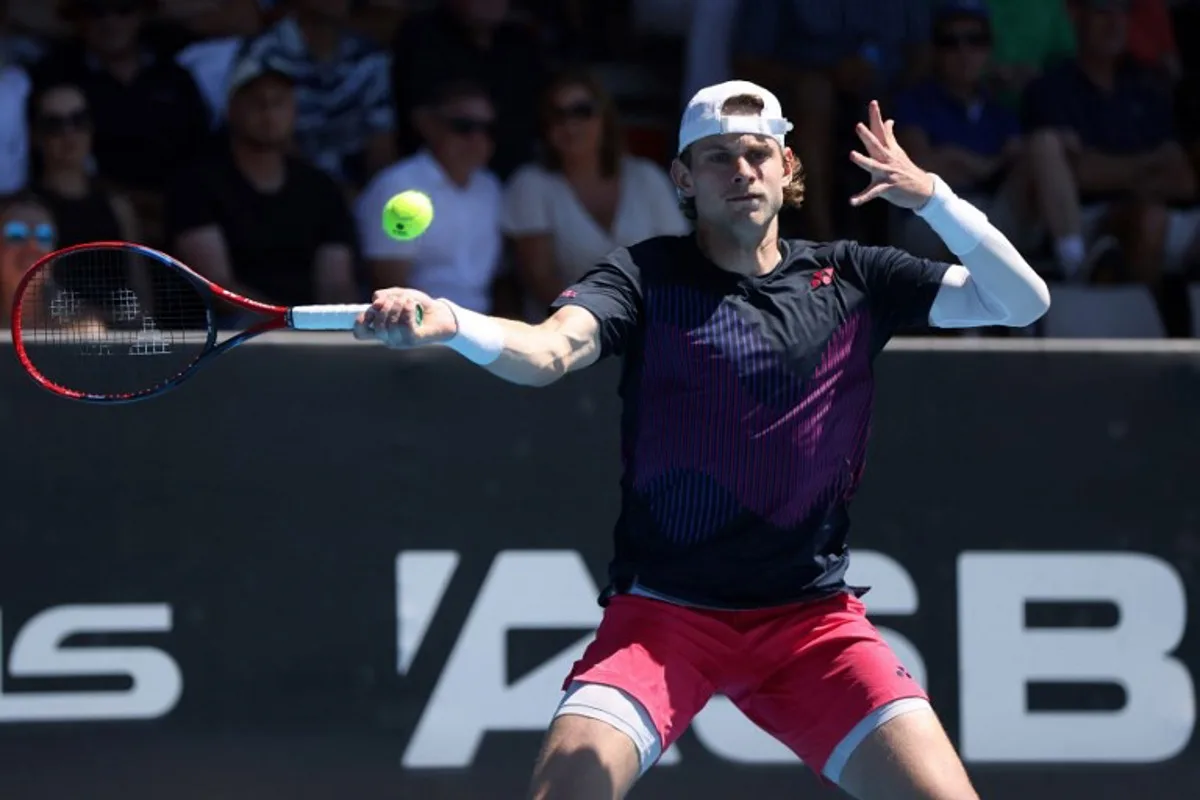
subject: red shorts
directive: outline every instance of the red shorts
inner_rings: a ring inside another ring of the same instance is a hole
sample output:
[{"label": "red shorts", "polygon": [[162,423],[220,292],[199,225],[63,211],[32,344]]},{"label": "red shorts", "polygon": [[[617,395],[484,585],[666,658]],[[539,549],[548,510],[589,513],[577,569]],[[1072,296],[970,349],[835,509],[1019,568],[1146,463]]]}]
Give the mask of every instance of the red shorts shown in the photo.
[{"label": "red shorts", "polygon": [[811,602],[761,610],[727,611],[689,608],[639,596],[619,595],[608,605],[594,639],[562,685],[565,690],[573,681],[602,684],[620,689],[641,703],[654,723],[664,752],[685,730],[714,694],[724,694],[755,724],[790,748],[808,766],[820,776],[833,750],[864,718],[893,700],[927,697],[866,617],[864,604],[848,592]]}]

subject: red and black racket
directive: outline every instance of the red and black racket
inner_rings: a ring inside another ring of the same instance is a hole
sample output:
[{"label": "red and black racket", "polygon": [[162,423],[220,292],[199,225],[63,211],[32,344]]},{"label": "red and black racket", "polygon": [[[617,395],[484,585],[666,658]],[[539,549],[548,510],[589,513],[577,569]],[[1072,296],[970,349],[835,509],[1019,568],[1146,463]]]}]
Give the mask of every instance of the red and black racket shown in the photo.
[{"label": "red and black racket", "polygon": [[[218,286],[170,256],[145,246],[122,242],[99,242],[68,247],[44,256],[24,274],[15,294],[11,324],[13,340],[20,363],[38,384],[59,396],[92,403],[123,403],[149,398],[179,385],[203,364],[260,334],[279,329],[349,331],[368,305],[316,305],[285,307],[257,302]],[[218,343],[219,332],[232,324],[239,331]],[[221,314],[224,307],[238,312],[236,318]],[[242,317],[258,318],[249,325]]]}]

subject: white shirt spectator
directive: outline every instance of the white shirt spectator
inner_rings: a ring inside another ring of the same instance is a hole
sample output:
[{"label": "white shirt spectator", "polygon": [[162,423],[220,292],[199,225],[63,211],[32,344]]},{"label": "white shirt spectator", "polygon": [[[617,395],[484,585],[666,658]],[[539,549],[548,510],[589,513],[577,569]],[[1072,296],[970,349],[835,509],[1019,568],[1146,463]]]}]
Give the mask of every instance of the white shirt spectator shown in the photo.
[{"label": "white shirt spectator", "polygon": [[25,70],[17,65],[0,66],[0,194],[11,194],[25,187],[28,177],[29,147],[25,106],[31,86],[29,78]]},{"label": "white shirt spectator", "polygon": [[690,232],[690,224],[679,209],[677,193],[667,174],[648,159],[626,155],[621,163],[619,200],[611,232],[604,230],[583,206],[563,176],[535,164],[523,166],[511,178],[505,192],[503,222],[503,231],[510,236],[547,234],[552,237],[556,263],[565,284],[573,283],[614,248],[630,246],[646,239],[662,235],[681,235]]},{"label": "white shirt spectator", "polygon": [[[451,181],[430,153],[421,151],[386,168],[373,179],[357,201],[355,216],[364,257],[368,260],[402,260],[411,263],[411,286],[436,298],[443,297],[465,308],[487,314],[491,307],[491,284],[499,267],[502,250],[500,223],[502,192],[500,181],[488,170],[477,171],[465,187]],[[409,189],[421,190],[431,198],[434,211],[432,223],[423,235],[408,241],[397,241],[384,233],[381,220],[382,208],[392,196]]]}]

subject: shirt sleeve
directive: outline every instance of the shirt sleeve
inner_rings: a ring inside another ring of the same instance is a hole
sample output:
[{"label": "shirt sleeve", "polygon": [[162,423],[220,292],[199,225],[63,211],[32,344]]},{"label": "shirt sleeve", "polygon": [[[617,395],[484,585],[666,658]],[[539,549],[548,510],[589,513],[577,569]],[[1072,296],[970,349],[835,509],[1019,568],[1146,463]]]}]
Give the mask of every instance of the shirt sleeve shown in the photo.
[{"label": "shirt sleeve", "polygon": [[601,357],[623,355],[640,326],[642,299],[640,271],[626,248],[619,248],[611,253],[576,282],[564,290],[551,304],[551,312],[569,305],[582,307],[591,313],[600,324]]},{"label": "shirt sleeve", "polygon": [[850,244],[849,260],[859,275],[865,287],[872,315],[878,331],[885,339],[902,330],[928,328],[931,308],[941,288],[943,277],[951,264],[917,257],[895,247],[874,247]]}]

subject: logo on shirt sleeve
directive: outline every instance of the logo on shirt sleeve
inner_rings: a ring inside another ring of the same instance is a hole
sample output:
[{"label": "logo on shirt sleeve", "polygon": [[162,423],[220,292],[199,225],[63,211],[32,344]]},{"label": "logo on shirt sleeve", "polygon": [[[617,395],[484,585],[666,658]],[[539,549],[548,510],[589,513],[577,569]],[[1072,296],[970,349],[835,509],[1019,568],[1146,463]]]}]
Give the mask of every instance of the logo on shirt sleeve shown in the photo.
[{"label": "logo on shirt sleeve", "polygon": [[574,298],[578,296],[576,291],[572,289],[566,289],[561,292],[559,296],[560,299],[569,299]]},{"label": "logo on shirt sleeve", "polygon": [[834,270],[832,267],[826,267],[818,270],[814,273],[810,281],[810,286],[815,289],[824,286],[832,285]]}]

